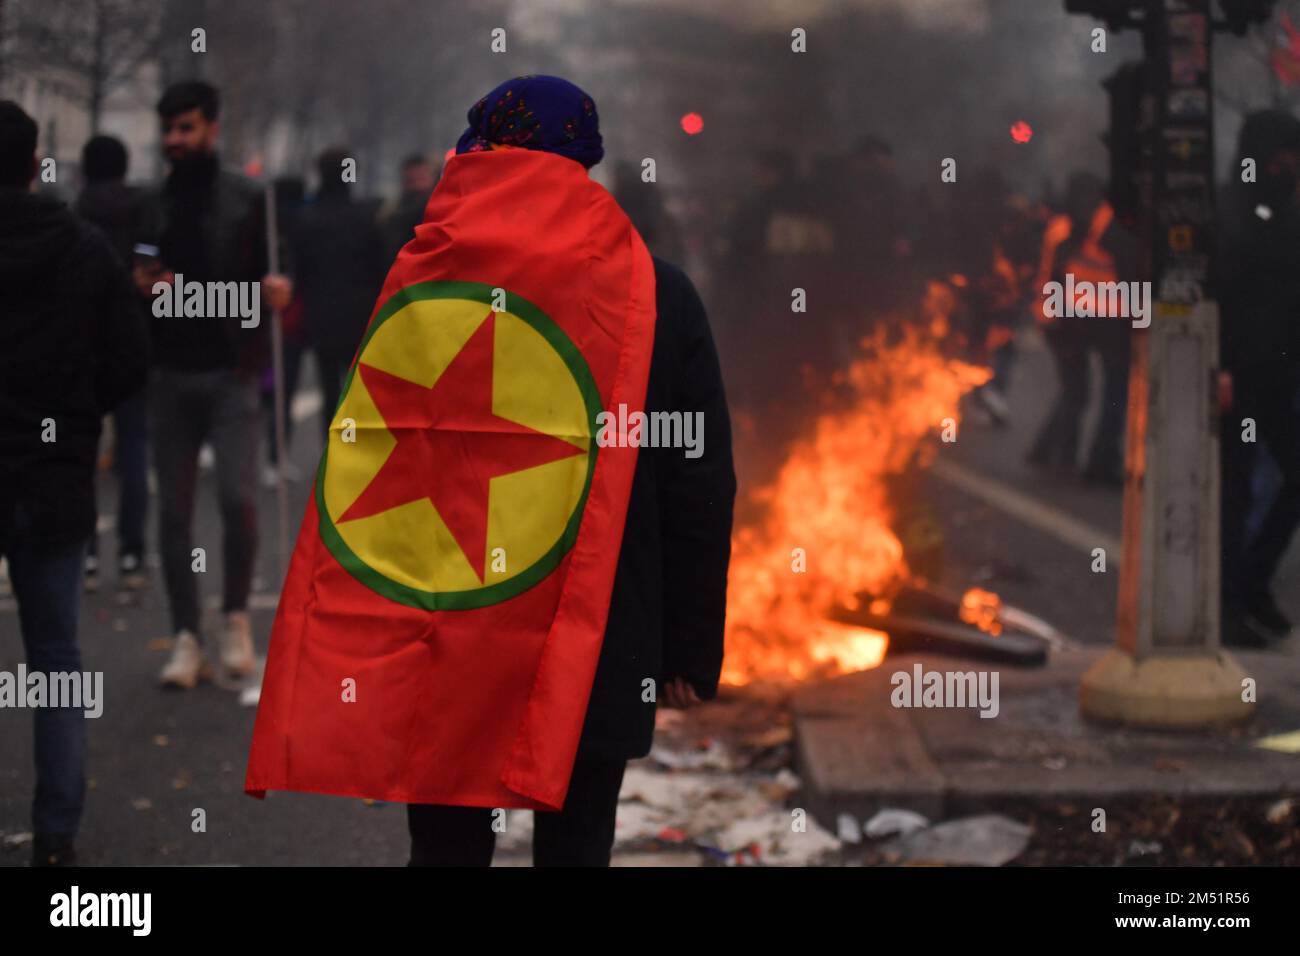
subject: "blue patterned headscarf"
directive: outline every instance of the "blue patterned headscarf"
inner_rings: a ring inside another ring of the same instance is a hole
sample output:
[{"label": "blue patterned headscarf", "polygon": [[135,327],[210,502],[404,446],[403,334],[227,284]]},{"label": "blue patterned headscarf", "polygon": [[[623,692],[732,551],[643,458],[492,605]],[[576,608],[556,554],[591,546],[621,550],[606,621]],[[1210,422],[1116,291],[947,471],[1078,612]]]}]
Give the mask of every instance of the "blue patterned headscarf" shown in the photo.
[{"label": "blue patterned headscarf", "polygon": [[457,143],[456,154],[492,149],[492,143],[546,151],[568,157],[589,168],[599,163],[603,156],[602,140],[594,100],[577,86],[562,78],[546,75],[525,75],[502,83],[475,104],[468,112],[469,125]]}]

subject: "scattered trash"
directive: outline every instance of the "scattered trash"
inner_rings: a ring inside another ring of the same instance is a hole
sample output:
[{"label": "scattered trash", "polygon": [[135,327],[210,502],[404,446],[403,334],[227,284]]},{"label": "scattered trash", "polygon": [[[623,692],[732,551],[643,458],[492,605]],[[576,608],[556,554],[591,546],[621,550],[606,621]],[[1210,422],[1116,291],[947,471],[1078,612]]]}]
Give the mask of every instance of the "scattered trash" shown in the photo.
[{"label": "scattered trash", "polygon": [[710,844],[730,856],[729,865],[743,865],[761,862],[766,865],[789,866],[805,866],[821,856],[840,848],[840,842],[811,819],[807,819],[807,830],[795,831],[792,826],[792,817],[789,812],[774,810],[758,816],[737,820],[718,832]]},{"label": "scattered trash", "polygon": [[8,850],[26,845],[33,841],[33,833],[24,831],[11,834],[5,834],[3,837],[3,844]]},{"label": "scattered trash", "polygon": [[713,771],[681,770],[664,771],[660,762],[648,759],[630,764],[625,773],[616,820],[616,845],[624,852],[651,849],[679,851],[691,847],[715,865],[798,865],[841,844],[836,838],[805,817],[807,832],[794,832],[795,813],[783,805],[786,797],[801,785],[798,777],[786,768],[776,774],[762,775],[753,772],[724,774]]},{"label": "scattered trash", "polygon": [[653,747],[649,756],[653,760],[667,767],[675,769],[695,769],[708,768],[722,770],[734,770],[734,763],[726,747],[717,739],[708,740],[706,747],[692,751],[677,751],[658,745]]},{"label": "scattered trash", "polygon": [[802,786],[801,779],[787,768],[782,767],[772,779],[761,779],[756,781],[755,785],[759,791],[765,798],[774,803],[783,803]]},{"label": "scattered trash", "polygon": [[836,824],[837,836],[843,842],[854,844],[859,844],[862,840],[862,831],[856,818],[847,813],[840,813],[837,818]]},{"label": "scattered trash", "polygon": [[256,707],[260,700],[261,684],[244,687],[239,694],[239,705],[245,707]]},{"label": "scattered trash", "polygon": [[1266,817],[1269,822],[1275,825],[1280,825],[1290,818],[1294,809],[1295,803],[1295,798],[1288,797],[1278,801],[1269,806],[1266,812]]},{"label": "scattered trash", "polygon": [[151,799],[142,797],[140,798],[134,798],[131,800],[131,804],[134,809],[138,811],[143,811],[152,809],[153,805]]},{"label": "scattered trash", "polygon": [[1163,849],[1162,844],[1158,841],[1147,841],[1133,840],[1130,844],[1128,851],[1129,858],[1139,858],[1145,856],[1159,854]]},{"label": "scattered trash", "polygon": [[915,831],[929,827],[930,821],[925,817],[907,809],[884,808],[874,815],[863,827],[864,835],[873,838],[880,838],[897,835],[905,836]]},{"label": "scattered trash", "polygon": [[1042,762],[1042,766],[1047,769],[1055,771],[1063,769],[1067,766],[1067,761],[1065,757],[1059,756],[1046,757]]},{"label": "scattered trash", "polygon": [[1001,866],[1014,859],[1024,851],[1032,833],[1032,828],[1003,816],[990,814],[948,821],[897,839],[891,846],[902,862],[984,866]]}]

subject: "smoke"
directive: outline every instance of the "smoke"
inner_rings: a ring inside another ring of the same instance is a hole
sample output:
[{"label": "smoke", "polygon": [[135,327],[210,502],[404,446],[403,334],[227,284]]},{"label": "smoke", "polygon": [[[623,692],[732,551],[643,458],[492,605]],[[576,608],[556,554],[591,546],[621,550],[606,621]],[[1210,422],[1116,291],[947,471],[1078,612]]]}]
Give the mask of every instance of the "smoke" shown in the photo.
[{"label": "smoke", "polygon": [[696,0],[616,0],[612,3],[593,4],[591,0],[512,0],[511,23],[529,30],[538,37],[548,33],[551,40],[559,40],[557,15],[598,15],[598,9],[611,7],[672,9],[683,12],[695,12],[744,28],[772,28],[786,25],[807,27],[850,9],[887,10],[900,13],[908,23],[922,29],[939,28],[975,31],[986,28],[989,21],[989,0],[801,0],[797,4],[786,0],[747,0],[743,3],[701,4]]},{"label": "smoke", "polygon": [[[755,0],[744,3],[700,3],[696,0],[623,0],[598,4],[583,0],[510,0],[506,25],[526,61],[541,62],[543,49],[549,65],[590,90],[600,106],[610,154],[619,158],[657,157],[662,182],[679,187],[720,188],[753,153],[764,148],[790,148],[807,168],[870,133],[892,143],[901,174],[913,184],[938,183],[940,161],[951,156],[967,171],[991,165],[1034,194],[1051,184],[1057,187],[1077,168],[1105,171],[1106,155],[1100,139],[1107,123],[1106,98],[1099,82],[1138,50],[1136,36],[1111,36],[1105,54],[1091,51],[1092,19],[1065,14],[1063,3],[1034,0]],[[699,145],[686,142],[676,124],[686,111],[703,115],[706,130]],[[1013,144],[1009,129],[1018,120],[1028,121],[1037,134],[1029,144]],[[792,53],[790,33],[797,26],[807,31],[807,53]]]}]

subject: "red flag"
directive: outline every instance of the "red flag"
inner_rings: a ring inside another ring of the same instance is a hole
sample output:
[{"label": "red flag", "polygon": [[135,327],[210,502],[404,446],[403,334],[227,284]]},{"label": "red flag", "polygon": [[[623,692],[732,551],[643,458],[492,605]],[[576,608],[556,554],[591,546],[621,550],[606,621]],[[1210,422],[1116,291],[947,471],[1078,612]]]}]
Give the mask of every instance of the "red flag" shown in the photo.
[{"label": "red flag", "polygon": [[597,416],[602,410],[643,407],[656,319],[653,264],[639,235],[609,193],[571,159],[533,150],[507,149],[458,155],[449,161],[413,240],[402,249],[386,279],[334,416],[277,611],[246,775],[245,791],[293,790],[422,803],[559,810],[563,805],[599,655],[636,458],[636,447],[597,447]]}]

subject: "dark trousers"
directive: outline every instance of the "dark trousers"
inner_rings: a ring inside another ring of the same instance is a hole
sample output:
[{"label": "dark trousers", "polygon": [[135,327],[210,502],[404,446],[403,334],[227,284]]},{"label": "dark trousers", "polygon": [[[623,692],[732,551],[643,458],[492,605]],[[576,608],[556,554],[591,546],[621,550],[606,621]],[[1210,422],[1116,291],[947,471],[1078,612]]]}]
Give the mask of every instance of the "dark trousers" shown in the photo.
[{"label": "dark trousers", "polygon": [[1057,370],[1060,390],[1048,416],[1040,428],[1029,455],[1031,461],[1046,466],[1073,469],[1077,464],[1082,419],[1089,397],[1089,369],[1087,341],[1078,327],[1058,319],[1056,324],[1046,330],[1045,338]]},{"label": "dark trousers", "polygon": [[[116,408],[113,413],[115,443],[114,466],[118,481],[119,498],[117,520],[118,550],[119,556],[130,554],[143,558],[145,541],[145,526],[148,501],[147,473],[148,463],[148,402],[146,390],[141,390]],[[97,536],[91,536],[89,554],[97,555]]]},{"label": "dark trousers", "polygon": [[342,381],[348,370],[356,348],[316,345],[312,347],[316,360],[322,395],[322,436],[327,446],[329,427],[341,397]]},{"label": "dark trousers", "polygon": [[[191,630],[201,641],[198,576],[193,569],[192,528],[199,449],[208,440],[215,452],[219,503],[223,529],[223,611],[246,610],[254,569],[258,534],[256,504],[260,406],[257,381],[226,370],[195,372],[158,368],[150,380],[153,445],[158,480],[160,552],[174,630]],[[210,554],[212,542],[199,542]]]},{"label": "dark trousers", "polygon": [[[534,813],[533,860],[534,866],[609,866],[613,844],[616,809],[626,761],[578,757],[562,811]],[[493,808],[413,804],[408,805],[408,822],[412,843],[410,866],[489,866],[494,852]]]},{"label": "dark trousers", "polygon": [[[1300,378],[1295,367],[1282,365],[1275,368],[1263,368],[1233,374],[1233,406],[1225,416],[1221,438],[1222,474],[1222,567],[1224,602],[1230,607],[1249,607],[1269,591],[1272,578],[1300,522],[1300,418],[1294,408]],[[1256,446],[1242,441],[1242,419],[1255,419],[1257,442],[1265,444],[1276,463],[1283,480],[1254,537],[1247,535],[1247,523],[1253,501],[1252,478],[1258,459]]]},{"label": "dark trousers", "polygon": [[[84,538],[55,548],[46,544],[39,528],[30,526],[21,507],[16,507],[12,524],[0,531],[0,555],[7,558],[12,589],[18,605],[20,627],[28,670],[48,675],[61,672],[80,672],[82,667],[76,632],[85,544]],[[34,749],[36,769],[36,787],[32,809],[33,831],[39,836],[73,839],[78,831],[84,806],[87,727],[83,709],[44,707],[34,711]]]},{"label": "dark trousers", "polygon": [[[1131,348],[1131,329],[1128,321],[1118,325],[1098,325],[1095,343],[1102,366],[1101,402],[1097,427],[1085,469],[1091,475],[1123,477],[1124,450]],[[1095,319],[1097,323],[1121,321],[1113,319]]]},{"label": "dark trousers", "polygon": [[[285,446],[287,451],[291,444],[293,429],[292,405],[297,386],[304,349],[300,344],[285,342],[283,350],[284,391],[283,399],[284,411]],[[266,441],[269,452],[268,459],[272,465],[278,464],[275,434],[275,399],[273,375],[267,376],[268,390],[264,392],[262,398],[263,412],[266,423]]]}]

